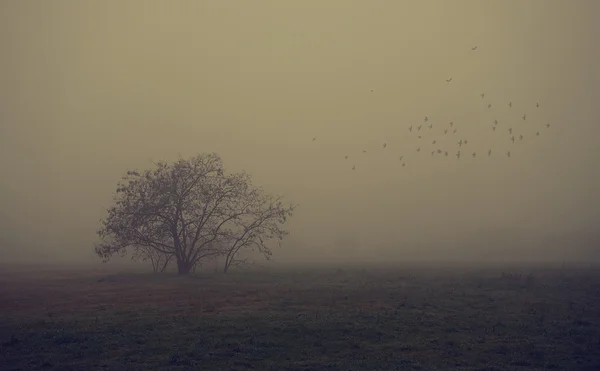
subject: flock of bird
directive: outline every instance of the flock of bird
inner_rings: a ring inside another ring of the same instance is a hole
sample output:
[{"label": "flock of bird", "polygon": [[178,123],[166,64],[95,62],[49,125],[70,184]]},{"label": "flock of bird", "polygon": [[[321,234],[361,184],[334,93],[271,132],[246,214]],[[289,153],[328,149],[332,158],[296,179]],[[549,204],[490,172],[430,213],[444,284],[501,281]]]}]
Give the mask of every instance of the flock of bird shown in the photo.
[{"label": "flock of bird", "polygon": [[[446,137],[452,136],[456,139],[452,148],[443,147],[441,143],[441,138],[435,137],[430,142],[433,147],[428,148],[432,157],[436,155],[446,157],[452,155],[459,159],[463,156],[463,152],[468,145],[469,141],[460,137],[457,125],[452,120],[442,125],[438,132],[434,130],[434,124],[431,123],[428,116],[424,116],[423,123],[416,125],[412,124],[407,127],[408,135],[415,135],[419,141],[423,140],[426,132],[434,133],[435,132]],[[522,127],[515,122],[511,125],[501,126],[498,120],[495,119],[489,124],[491,132],[503,135],[514,145],[516,141],[523,141],[526,137],[519,131]],[[399,156],[400,165],[404,168],[407,164],[405,154]],[[413,149],[416,153],[423,153],[424,145],[417,144]],[[527,113],[524,113],[519,120],[521,125],[527,122]],[[495,153],[490,147],[484,155],[491,158]],[[511,158],[511,151],[509,147],[502,155]],[[511,101],[505,103],[508,109],[512,109],[514,103]],[[477,158],[477,151],[469,153],[472,158]],[[382,151],[388,147],[387,142],[381,144]],[[480,93],[479,96],[481,100],[485,99],[486,93]],[[444,81],[449,84],[453,81],[452,76]],[[536,137],[542,135],[539,130],[534,133]],[[346,161],[350,159],[349,154],[342,157]],[[535,108],[540,109],[540,103],[536,101]],[[470,49],[475,52],[479,46],[474,46]],[[491,110],[492,104],[487,102],[487,108]],[[550,128],[550,123],[543,125],[546,129]],[[351,169],[356,170],[356,164],[353,163]],[[318,138],[314,136],[311,141],[315,142]],[[367,155],[367,151],[363,149],[362,153]],[[436,130],[441,124],[436,124]],[[371,89],[371,94],[375,91]]]}]

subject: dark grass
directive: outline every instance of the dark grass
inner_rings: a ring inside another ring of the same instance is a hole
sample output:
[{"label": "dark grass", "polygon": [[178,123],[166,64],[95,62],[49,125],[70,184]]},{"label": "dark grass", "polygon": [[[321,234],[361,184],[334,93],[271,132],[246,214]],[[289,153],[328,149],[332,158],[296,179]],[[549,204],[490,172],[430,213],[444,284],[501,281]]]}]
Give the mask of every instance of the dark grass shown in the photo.
[{"label": "dark grass", "polygon": [[500,270],[377,268],[364,269],[325,269],[234,273],[228,276],[207,276],[179,277],[171,275],[127,274],[102,275],[79,272],[43,272],[36,275],[13,273],[0,275],[0,369],[7,370],[407,370],[600,370],[600,273],[590,269],[569,270],[513,269],[509,272]]}]

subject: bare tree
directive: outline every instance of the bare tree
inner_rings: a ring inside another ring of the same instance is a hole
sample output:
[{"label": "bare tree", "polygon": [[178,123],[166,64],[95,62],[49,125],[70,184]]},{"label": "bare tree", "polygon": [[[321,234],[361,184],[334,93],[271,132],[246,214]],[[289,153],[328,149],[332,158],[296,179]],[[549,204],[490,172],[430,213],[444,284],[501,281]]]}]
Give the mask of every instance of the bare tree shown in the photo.
[{"label": "bare tree", "polygon": [[224,257],[224,274],[228,271],[230,267],[250,263],[248,257],[242,258],[240,253],[247,249],[260,254],[268,260],[272,254],[268,241],[274,239],[281,241],[289,232],[282,229],[288,217],[292,216],[294,209],[293,205],[285,207],[281,197],[275,197],[266,193],[261,188],[250,190],[243,195],[247,208],[246,213],[233,221],[230,227],[222,232],[220,242]]},{"label": "bare tree", "polygon": [[95,246],[95,251],[106,262],[115,254],[125,255],[129,249],[140,256],[149,249],[159,253],[174,257],[180,274],[189,274],[200,260],[223,253],[215,242],[224,237],[236,235],[233,231],[240,225],[240,221],[256,213],[256,199],[249,196],[257,192],[251,184],[249,174],[243,173],[225,175],[221,159],[216,153],[198,155],[187,160],[181,158],[173,164],[162,162],[156,163],[156,169],[142,172],[128,171],[118,185],[113,206],[108,209],[108,216],[102,221],[102,226],[97,233],[103,241]]}]

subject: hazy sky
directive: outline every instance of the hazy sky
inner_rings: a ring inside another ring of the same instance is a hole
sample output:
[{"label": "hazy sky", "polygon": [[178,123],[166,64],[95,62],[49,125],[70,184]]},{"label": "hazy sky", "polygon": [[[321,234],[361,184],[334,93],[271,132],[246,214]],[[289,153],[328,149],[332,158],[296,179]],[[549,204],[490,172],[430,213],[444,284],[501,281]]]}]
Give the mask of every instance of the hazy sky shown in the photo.
[{"label": "hazy sky", "polygon": [[[127,169],[150,167],[150,161],[217,151],[230,171],[250,171],[256,183],[300,205],[288,226],[292,233],[287,248],[278,255],[291,257],[318,245],[334,251],[368,250],[380,245],[409,255],[418,241],[431,243],[438,253],[452,254],[460,238],[483,229],[523,229],[540,233],[596,228],[600,219],[600,111],[598,100],[600,93],[600,2],[594,0],[318,1],[62,1],[9,0],[0,2],[0,257],[26,259],[70,256],[77,259],[91,257],[95,231],[109,204],[117,181]],[[421,141],[407,127],[420,125],[427,114],[434,129],[423,127]],[[513,145],[508,138],[508,126],[525,137]],[[458,161],[455,156],[458,139],[469,139]],[[442,129],[454,120],[458,133],[444,136]],[[449,157],[429,154],[435,148],[449,149]],[[491,130],[493,119],[499,120],[497,133]]]}]

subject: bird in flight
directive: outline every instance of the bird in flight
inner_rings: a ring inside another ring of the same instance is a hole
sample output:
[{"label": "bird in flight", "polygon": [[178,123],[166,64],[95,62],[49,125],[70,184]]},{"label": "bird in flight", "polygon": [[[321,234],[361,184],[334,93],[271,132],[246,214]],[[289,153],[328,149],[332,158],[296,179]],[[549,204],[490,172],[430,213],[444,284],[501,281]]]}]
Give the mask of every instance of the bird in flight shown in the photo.
[{"label": "bird in flight", "polygon": [[512,102],[511,100],[508,104],[509,108],[513,107],[512,106]]},{"label": "bird in flight", "polygon": [[460,140],[458,143],[459,147],[461,147],[463,143],[463,140]]},{"label": "bird in flight", "polygon": [[488,151],[488,156],[491,156],[492,151],[490,148]]},{"label": "bird in flight", "polygon": [[403,161],[402,166],[405,167],[406,163],[404,162]]},{"label": "bird in flight", "polygon": [[313,137],[312,139],[313,143],[317,138],[318,137]]},{"label": "bird in flight", "polygon": [[428,116],[425,116],[424,121],[424,122],[428,122]]},{"label": "bird in flight", "polygon": [[436,144],[436,140],[434,140],[433,139],[432,144]]},{"label": "bird in flight", "polygon": [[461,158],[460,157],[460,150],[459,150],[456,155],[457,159]]},{"label": "bird in flight", "polygon": [[423,137],[420,135],[419,134],[418,139],[421,139]]},{"label": "bird in flight", "polygon": [[490,104],[488,104],[488,108],[491,108],[493,106]]},{"label": "bird in flight", "polygon": [[443,153],[442,152],[442,150],[441,149],[437,149],[436,153],[437,152],[439,154]]},{"label": "bird in flight", "polygon": [[446,156],[448,156],[448,152],[446,150],[444,153],[444,156],[448,157]]},{"label": "bird in flight", "polygon": [[417,128],[417,131],[420,131],[422,126],[423,125],[419,125]]},{"label": "bird in flight", "polygon": [[523,120],[526,120],[526,115],[525,113],[522,117]]},{"label": "bird in flight", "polygon": [[457,133],[457,129],[454,129],[453,132],[454,134]]},{"label": "bird in flight", "polygon": [[494,125],[497,125],[498,124],[498,120],[496,119],[493,121]]},{"label": "bird in flight", "polygon": [[450,83],[452,80],[452,78],[450,78],[445,81],[448,83]]},{"label": "bird in flight", "polygon": [[361,151],[364,153],[367,153],[367,151],[365,150]]},{"label": "bird in flight", "polygon": [[468,142],[467,140],[464,140],[464,141],[465,146]]},{"label": "bird in flight", "polygon": [[485,96],[485,93],[481,93],[480,96],[482,100]]},{"label": "bird in flight", "polygon": [[429,129],[432,129],[432,124],[430,124],[429,127]]},{"label": "bird in flight", "polygon": [[473,158],[477,157],[476,156],[476,152],[473,152],[472,155]]},{"label": "bird in flight", "polygon": [[355,165],[353,165],[352,170],[355,170]]},{"label": "bird in flight", "polygon": [[384,147],[384,150],[387,146],[387,143],[384,142],[382,146],[383,149]]},{"label": "bird in flight", "polygon": [[403,156],[400,156],[399,159],[401,162],[403,158]]},{"label": "bird in flight", "polygon": [[431,151],[431,155],[432,157],[435,153],[435,150]]},{"label": "bird in flight", "polygon": [[409,132],[412,132],[412,127],[413,129],[412,124],[409,128]]},{"label": "bird in flight", "polygon": [[476,46],[474,46],[470,49],[473,51],[474,51],[478,48],[477,44]]},{"label": "bird in flight", "polygon": [[509,128],[508,130],[509,134],[512,134],[512,128]]},{"label": "bird in flight", "polygon": [[444,131],[444,134],[447,134],[448,130],[446,128]]},{"label": "bird in flight", "polygon": [[515,139],[514,135],[512,137],[511,135],[511,140],[514,144]]},{"label": "bird in flight", "polygon": [[537,102],[536,105],[537,108],[541,107],[540,106],[539,102]]},{"label": "bird in flight", "polygon": [[537,133],[536,131],[536,136],[539,136],[540,135],[539,130]]},{"label": "bird in flight", "polygon": [[546,123],[546,127],[549,128],[550,126],[549,122],[547,125]]},{"label": "bird in flight", "polygon": [[509,150],[507,153],[507,157],[509,157],[510,159],[511,153]]},{"label": "bird in flight", "polygon": [[453,122],[452,120],[449,124],[451,128],[452,127],[454,123]]},{"label": "bird in flight", "polygon": [[415,151],[420,152],[420,148],[416,148],[418,149]]},{"label": "bird in flight", "polygon": [[519,140],[523,140],[523,136],[522,133],[519,137]]},{"label": "bird in flight", "polygon": [[346,161],[347,160],[349,156],[345,156]]},{"label": "bird in flight", "polygon": [[494,125],[492,128],[493,131],[496,131],[496,127]]}]

